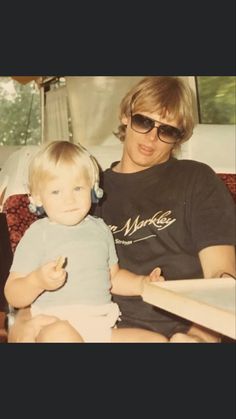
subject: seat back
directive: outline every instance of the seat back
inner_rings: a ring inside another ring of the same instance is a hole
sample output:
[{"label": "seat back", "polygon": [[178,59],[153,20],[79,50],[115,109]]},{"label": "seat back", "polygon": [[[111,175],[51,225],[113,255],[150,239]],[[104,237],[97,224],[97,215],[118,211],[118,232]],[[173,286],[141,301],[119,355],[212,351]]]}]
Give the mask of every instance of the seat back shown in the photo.
[{"label": "seat back", "polygon": [[0,342],[7,342],[7,325],[14,315],[15,310],[7,304],[4,294],[4,288],[12,262],[14,252],[20,240],[29,226],[39,218],[36,215],[31,213],[28,207],[29,203],[29,199],[27,194],[20,194],[9,196],[3,205],[3,212],[0,212]]},{"label": "seat back", "polygon": [[236,174],[230,173],[217,173],[217,174],[220,178],[225,184],[232,196],[236,204]]},{"label": "seat back", "polygon": [[8,304],[5,298],[4,293],[4,288],[6,280],[9,274],[9,270],[12,263],[13,254],[9,237],[8,227],[7,225],[6,214],[0,212],[0,343],[7,343],[6,315],[8,311]]},{"label": "seat back", "polygon": [[29,203],[29,198],[27,194],[19,194],[13,195],[8,197],[5,202],[3,206],[3,211],[6,215],[6,219],[8,227],[9,233],[9,237],[13,254],[16,247],[22,237],[24,233],[31,224],[38,219],[38,216],[30,212],[28,207]]}]

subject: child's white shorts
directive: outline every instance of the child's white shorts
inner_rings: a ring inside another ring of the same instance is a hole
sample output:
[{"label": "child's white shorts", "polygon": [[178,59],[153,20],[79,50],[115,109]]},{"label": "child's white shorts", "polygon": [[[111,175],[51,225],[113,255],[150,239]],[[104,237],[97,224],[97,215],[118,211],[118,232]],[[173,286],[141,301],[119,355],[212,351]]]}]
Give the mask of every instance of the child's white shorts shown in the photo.
[{"label": "child's white shorts", "polygon": [[85,342],[105,342],[110,342],[112,329],[119,318],[120,312],[118,305],[112,302],[104,305],[91,306],[87,305],[67,305],[50,307],[43,307],[36,303],[31,305],[31,313],[33,317],[39,314],[52,315],[57,317],[62,320],[67,320],[79,333]]}]

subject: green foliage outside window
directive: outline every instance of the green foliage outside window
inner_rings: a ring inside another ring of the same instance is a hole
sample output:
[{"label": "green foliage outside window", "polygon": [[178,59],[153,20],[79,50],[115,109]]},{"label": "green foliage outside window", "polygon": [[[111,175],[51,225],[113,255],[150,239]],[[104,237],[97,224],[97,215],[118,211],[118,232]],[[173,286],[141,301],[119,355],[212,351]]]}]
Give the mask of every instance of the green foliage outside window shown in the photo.
[{"label": "green foliage outside window", "polygon": [[232,76],[201,76],[196,78],[197,80],[197,85],[199,105],[199,111],[200,123],[211,124],[235,124],[235,112],[236,82],[236,78]]},{"label": "green foliage outside window", "polygon": [[38,86],[33,82],[23,85],[14,80],[10,77],[0,77],[0,145],[36,145],[41,143],[41,123],[40,94]]}]

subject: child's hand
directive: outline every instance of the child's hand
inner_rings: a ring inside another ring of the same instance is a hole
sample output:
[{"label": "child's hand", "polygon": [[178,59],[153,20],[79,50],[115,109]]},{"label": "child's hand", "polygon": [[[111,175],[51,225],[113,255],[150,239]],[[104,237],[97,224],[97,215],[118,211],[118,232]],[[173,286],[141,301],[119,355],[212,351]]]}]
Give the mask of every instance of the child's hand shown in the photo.
[{"label": "child's hand", "polygon": [[62,267],[64,263],[65,259],[59,258],[58,260],[51,262],[47,263],[37,270],[37,276],[39,283],[40,287],[41,287],[45,290],[55,290],[59,288],[65,283],[66,277],[66,272]]},{"label": "child's hand", "polygon": [[158,267],[156,268],[151,272],[147,278],[147,282],[154,282],[159,281],[163,281],[166,279],[162,276],[161,275],[161,269]]}]

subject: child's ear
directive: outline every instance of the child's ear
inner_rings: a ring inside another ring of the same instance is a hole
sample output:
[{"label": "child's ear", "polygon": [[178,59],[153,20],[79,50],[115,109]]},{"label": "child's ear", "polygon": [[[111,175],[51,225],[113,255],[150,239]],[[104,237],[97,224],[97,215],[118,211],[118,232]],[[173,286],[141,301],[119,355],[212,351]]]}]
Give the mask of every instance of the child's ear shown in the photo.
[{"label": "child's ear", "polygon": [[43,205],[41,200],[40,195],[30,195],[30,202],[35,205],[35,206],[40,207]]},{"label": "child's ear", "polygon": [[34,195],[31,197],[35,205],[39,207],[42,206],[42,202],[40,196],[41,195]]}]

